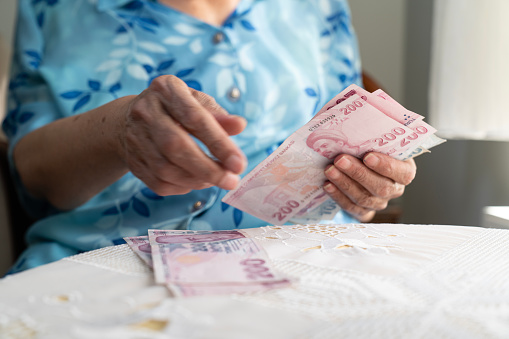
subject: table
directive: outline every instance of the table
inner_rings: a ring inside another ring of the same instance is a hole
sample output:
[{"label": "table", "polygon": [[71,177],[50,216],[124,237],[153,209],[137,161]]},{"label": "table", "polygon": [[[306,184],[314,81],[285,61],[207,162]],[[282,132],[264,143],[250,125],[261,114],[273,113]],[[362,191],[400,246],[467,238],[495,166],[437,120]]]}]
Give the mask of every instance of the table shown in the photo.
[{"label": "table", "polygon": [[250,294],[186,298],[172,298],[165,286],[154,285],[153,272],[125,245],[109,247],[71,257],[0,280],[0,338],[7,338],[248,338],[509,338],[509,230],[456,226],[386,224],[352,224],[348,225],[310,225],[274,226],[248,230],[249,235],[261,242],[272,260],[274,267],[294,280],[291,287]]}]

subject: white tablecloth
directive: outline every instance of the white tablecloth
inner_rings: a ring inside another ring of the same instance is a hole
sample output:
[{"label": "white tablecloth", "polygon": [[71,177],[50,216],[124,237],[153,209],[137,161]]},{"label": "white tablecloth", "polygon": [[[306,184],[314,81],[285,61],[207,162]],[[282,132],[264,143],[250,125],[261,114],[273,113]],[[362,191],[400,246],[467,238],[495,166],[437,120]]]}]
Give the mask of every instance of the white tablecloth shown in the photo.
[{"label": "white tablecloth", "polygon": [[330,225],[270,227],[248,230],[248,234],[261,242],[271,258],[276,269],[295,280],[291,287],[252,294],[173,299],[165,287],[154,284],[153,273],[126,245],[110,247],[75,256],[0,280],[0,338],[187,338],[471,338],[509,338],[509,230],[487,229],[476,227],[385,224],[358,224],[354,225]]}]

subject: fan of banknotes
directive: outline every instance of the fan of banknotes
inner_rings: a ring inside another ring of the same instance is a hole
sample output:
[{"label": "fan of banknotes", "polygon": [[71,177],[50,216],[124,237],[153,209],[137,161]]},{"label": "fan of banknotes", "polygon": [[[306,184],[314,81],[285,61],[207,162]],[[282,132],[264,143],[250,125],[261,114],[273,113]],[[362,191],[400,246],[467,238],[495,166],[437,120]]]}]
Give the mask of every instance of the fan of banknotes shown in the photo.
[{"label": "fan of banknotes", "polygon": [[261,245],[254,239],[247,236],[242,230],[212,231],[162,230],[148,230],[148,236],[130,237],[123,238],[130,247],[154,272],[156,283],[166,285],[175,297],[185,297],[253,292],[288,286],[291,281],[275,271],[267,254]]},{"label": "fan of banknotes", "polygon": [[326,179],[324,171],[338,154],[348,154],[361,158],[367,153],[373,151],[389,155],[400,160],[410,159],[426,152],[431,148],[446,141],[433,134],[437,131],[424,121],[422,116],[406,109],[382,90],[371,93],[356,85],[351,85],[332,99],[306,124],[287,138],[278,148],[241,180],[237,188],[229,192],[222,201],[274,225],[281,225],[288,221],[296,223],[313,223],[333,217],[340,209],[322,189]]}]

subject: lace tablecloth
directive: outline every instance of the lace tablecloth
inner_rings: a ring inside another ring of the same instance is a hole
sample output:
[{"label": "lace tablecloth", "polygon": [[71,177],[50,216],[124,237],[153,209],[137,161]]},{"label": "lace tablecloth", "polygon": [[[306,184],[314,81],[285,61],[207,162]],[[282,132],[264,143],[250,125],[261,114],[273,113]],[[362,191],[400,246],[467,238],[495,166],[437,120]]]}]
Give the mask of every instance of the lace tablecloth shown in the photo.
[{"label": "lace tablecloth", "polygon": [[350,225],[329,225],[269,227],[248,230],[249,234],[263,244],[277,269],[295,280],[292,287],[251,294],[173,299],[165,287],[154,284],[152,271],[125,245],[110,247],[75,256],[0,280],[0,338],[187,338],[426,338],[509,338],[509,230],[453,226],[383,224],[354,224]]}]

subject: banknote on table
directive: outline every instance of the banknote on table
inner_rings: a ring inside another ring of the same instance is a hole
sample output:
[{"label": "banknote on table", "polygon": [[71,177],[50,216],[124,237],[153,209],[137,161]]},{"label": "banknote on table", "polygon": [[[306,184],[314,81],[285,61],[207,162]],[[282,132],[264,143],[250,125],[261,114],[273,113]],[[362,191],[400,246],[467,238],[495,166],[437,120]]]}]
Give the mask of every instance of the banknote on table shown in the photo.
[{"label": "banknote on table", "polygon": [[323,185],[326,180],[324,169],[338,154],[349,154],[359,158],[372,151],[389,155],[400,160],[405,160],[428,151],[428,149],[445,141],[435,136],[436,129],[424,122],[423,117],[406,109],[381,90],[372,94],[356,85],[351,85],[331,100],[306,124],[286,139],[275,151],[243,178],[236,189],[228,192],[222,201],[272,224],[282,224],[290,220],[305,220],[306,216],[314,214],[321,204],[330,199],[323,189]]},{"label": "banknote on table", "polygon": [[262,246],[254,239],[247,237],[240,230],[224,231],[192,231],[170,230],[149,230],[148,235],[152,251],[152,258],[156,283],[165,284],[175,296],[191,296],[221,294],[253,292],[288,286],[290,281],[275,271],[268,256]]},{"label": "banknote on table", "polygon": [[148,236],[138,236],[136,237],[125,237],[123,238],[132,250],[151,268],[153,268],[152,253],[150,244]]}]

